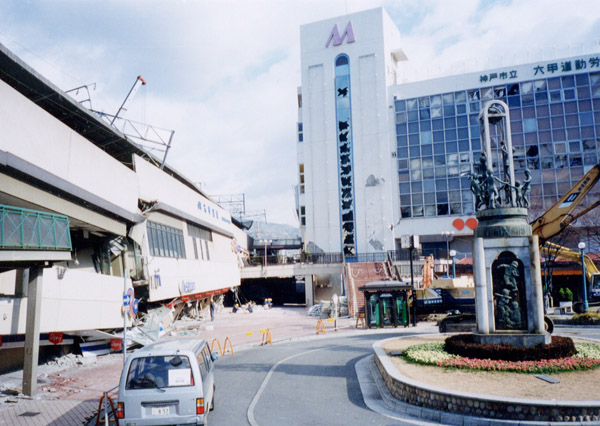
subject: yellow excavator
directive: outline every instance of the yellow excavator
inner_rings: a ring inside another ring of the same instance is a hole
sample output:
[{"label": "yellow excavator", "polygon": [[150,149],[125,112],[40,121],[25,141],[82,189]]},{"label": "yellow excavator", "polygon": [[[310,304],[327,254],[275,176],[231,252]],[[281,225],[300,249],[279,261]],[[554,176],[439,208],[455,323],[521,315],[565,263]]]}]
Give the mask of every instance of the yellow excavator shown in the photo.
[{"label": "yellow excavator", "polygon": [[[581,264],[581,254],[573,250],[548,241],[552,237],[559,233],[579,218],[600,205],[600,198],[588,206],[575,213],[574,211],[586,195],[600,179],[600,164],[597,164],[588,171],[572,188],[541,216],[531,223],[533,234],[539,236],[540,251],[543,253],[562,257]],[[584,263],[586,267],[586,277],[591,288],[591,294],[587,297],[592,300],[600,298],[600,272],[590,257],[584,254]]]}]

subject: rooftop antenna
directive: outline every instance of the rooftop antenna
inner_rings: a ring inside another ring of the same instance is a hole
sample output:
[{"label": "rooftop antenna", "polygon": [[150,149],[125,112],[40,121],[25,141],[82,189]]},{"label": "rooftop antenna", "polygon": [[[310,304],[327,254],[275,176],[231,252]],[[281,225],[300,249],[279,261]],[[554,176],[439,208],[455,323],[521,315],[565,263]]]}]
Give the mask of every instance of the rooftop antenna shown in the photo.
[{"label": "rooftop antenna", "polygon": [[127,102],[131,100],[135,94],[139,89],[142,85],[146,85],[146,81],[140,76],[138,76],[135,82],[124,100],[119,109],[113,118],[110,124],[113,125],[115,121],[119,115],[122,110],[126,110],[125,106]]}]

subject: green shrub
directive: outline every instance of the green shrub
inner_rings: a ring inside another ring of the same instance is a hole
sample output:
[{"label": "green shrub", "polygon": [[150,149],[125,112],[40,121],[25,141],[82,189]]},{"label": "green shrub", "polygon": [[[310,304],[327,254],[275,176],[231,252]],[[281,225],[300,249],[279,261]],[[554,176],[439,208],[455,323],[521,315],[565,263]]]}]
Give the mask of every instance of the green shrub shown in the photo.
[{"label": "green shrub", "polygon": [[590,312],[586,313],[574,314],[572,318],[573,323],[578,324],[595,324],[600,323],[600,314],[595,312]]},{"label": "green shrub", "polygon": [[552,336],[550,345],[539,345],[531,347],[517,347],[510,345],[482,344],[475,342],[473,334],[461,334],[448,337],[445,341],[445,351],[452,354],[470,358],[512,361],[522,361],[552,359],[571,357],[576,353],[575,345],[569,337]]},{"label": "green shrub", "polygon": [[561,301],[573,301],[573,295],[572,291],[568,288],[561,288],[559,291],[559,297]]}]

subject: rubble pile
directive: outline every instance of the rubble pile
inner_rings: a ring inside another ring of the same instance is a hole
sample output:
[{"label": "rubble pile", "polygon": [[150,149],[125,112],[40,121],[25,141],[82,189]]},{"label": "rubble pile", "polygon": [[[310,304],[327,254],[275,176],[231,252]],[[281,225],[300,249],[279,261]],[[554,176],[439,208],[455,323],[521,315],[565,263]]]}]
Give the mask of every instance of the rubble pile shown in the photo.
[{"label": "rubble pile", "polygon": [[[325,300],[321,300],[311,307],[308,311],[308,315],[312,316],[325,317],[332,317],[335,315],[334,310],[335,309],[333,301]],[[344,317],[349,315],[348,304],[348,298],[345,296],[338,296],[338,317]]]},{"label": "rubble pile", "polygon": [[96,358],[95,354],[87,353],[84,355],[78,355],[71,353],[54,358],[45,363],[50,366],[65,367],[71,367],[75,365],[86,365],[91,364],[96,362]]}]

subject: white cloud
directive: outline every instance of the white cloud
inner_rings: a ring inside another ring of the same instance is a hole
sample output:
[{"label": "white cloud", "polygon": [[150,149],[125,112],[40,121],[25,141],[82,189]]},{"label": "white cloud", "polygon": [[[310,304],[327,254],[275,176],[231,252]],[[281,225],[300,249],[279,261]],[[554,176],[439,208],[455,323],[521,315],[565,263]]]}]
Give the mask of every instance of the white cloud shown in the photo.
[{"label": "white cloud", "polygon": [[277,0],[127,1],[81,2],[73,0],[24,2],[8,0],[0,5],[0,41],[62,89],[69,89],[85,83],[98,83],[92,99],[94,108],[114,114],[138,74],[147,79],[148,85],[137,96],[126,113],[129,118],[176,131],[167,162],[193,180],[204,183],[208,194],[246,193],[247,210],[266,209],[269,221],[296,224],[292,188],[297,179],[296,150],[296,90],[300,82],[299,26],[303,24],[384,5],[401,30],[404,48],[409,58],[408,74],[414,78],[498,66],[494,61],[526,61],[528,51],[532,60],[540,48],[563,47],[595,42],[598,51],[600,2],[593,0],[564,1],[560,0],[499,1],[455,0]]}]

